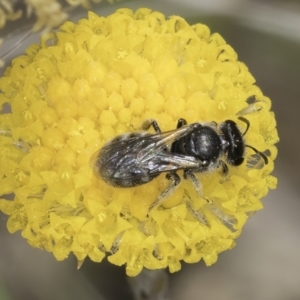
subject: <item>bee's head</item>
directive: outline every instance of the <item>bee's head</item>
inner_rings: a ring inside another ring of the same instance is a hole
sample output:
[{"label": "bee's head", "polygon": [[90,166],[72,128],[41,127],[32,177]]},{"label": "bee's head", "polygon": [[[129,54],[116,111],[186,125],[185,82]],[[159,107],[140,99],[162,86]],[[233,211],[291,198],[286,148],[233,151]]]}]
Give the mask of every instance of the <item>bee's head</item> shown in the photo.
[{"label": "bee's head", "polygon": [[238,166],[242,164],[244,160],[245,150],[246,145],[245,144],[243,136],[237,125],[234,121],[230,120],[227,120],[220,124],[221,137],[223,148],[223,150],[227,158],[228,165],[229,164],[234,166]]},{"label": "bee's head", "polygon": [[253,151],[261,156],[266,164],[268,164],[268,159],[265,154],[259,151],[255,148],[245,143],[244,137],[250,127],[250,123],[247,119],[243,117],[239,117],[238,119],[243,122],[246,123],[247,127],[244,133],[242,133],[235,122],[231,120],[227,120],[220,124],[220,129],[222,137],[222,143],[224,152],[227,157],[227,162],[232,165],[237,166],[241,165],[244,161],[245,153],[245,148],[247,147],[252,149]]}]

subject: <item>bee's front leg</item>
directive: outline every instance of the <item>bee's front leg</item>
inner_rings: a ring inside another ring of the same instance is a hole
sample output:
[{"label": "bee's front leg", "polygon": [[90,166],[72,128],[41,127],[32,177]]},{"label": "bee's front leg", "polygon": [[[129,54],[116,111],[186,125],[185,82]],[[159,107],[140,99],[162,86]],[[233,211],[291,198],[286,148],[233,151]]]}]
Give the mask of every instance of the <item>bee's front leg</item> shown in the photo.
[{"label": "bee's front leg", "polygon": [[161,130],[157,122],[153,119],[149,119],[147,120],[142,124],[142,128],[143,130],[147,130],[152,126],[156,133],[161,133]]}]

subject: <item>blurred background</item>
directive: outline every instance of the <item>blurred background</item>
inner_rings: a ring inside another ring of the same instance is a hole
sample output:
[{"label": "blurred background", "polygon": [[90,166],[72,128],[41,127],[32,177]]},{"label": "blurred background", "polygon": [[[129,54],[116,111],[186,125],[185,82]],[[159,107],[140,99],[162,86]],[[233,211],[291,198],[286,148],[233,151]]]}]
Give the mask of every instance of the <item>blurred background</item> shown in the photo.
[{"label": "blurred background", "polygon": [[[186,299],[239,300],[300,300],[300,233],[300,200],[299,194],[300,146],[299,127],[300,101],[300,1],[294,0],[184,0],[136,0],[110,4],[104,1],[93,6],[93,11],[106,16],[122,6],[136,9],[140,7],[148,7],[168,15],[179,15],[186,18],[190,25],[199,22],[209,25],[211,32],[219,32],[224,38],[237,52],[240,60],[246,63],[263,92],[272,99],[274,112],[277,118],[280,141],[278,145],[279,153],[274,174],[279,178],[278,189],[272,191],[263,199],[264,209],[251,217],[233,250],[222,253],[215,265],[207,268],[203,262],[190,265],[184,263],[180,272],[168,275],[169,283],[169,299],[175,300]],[[74,256],[63,262],[57,262],[51,254],[40,250],[31,248],[18,232],[11,236],[6,230],[6,215],[0,214],[0,300],[43,299],[43,300],[84,299],[127,300],[133,297],[124,269],[105,262],[99,264],[86,261],[78,272]],[[0,33],[5,39],[0,49],[0,56],[9,65],[12,58],[23,53],[28,44],[39,41],[39,34],[29,33],[36,19],[32,17],[8,23]],[[73,21],[86,16],[87,12],[82,7],[68,11]],[[16,7],[24,8],[23,1],[15,1]]]}]

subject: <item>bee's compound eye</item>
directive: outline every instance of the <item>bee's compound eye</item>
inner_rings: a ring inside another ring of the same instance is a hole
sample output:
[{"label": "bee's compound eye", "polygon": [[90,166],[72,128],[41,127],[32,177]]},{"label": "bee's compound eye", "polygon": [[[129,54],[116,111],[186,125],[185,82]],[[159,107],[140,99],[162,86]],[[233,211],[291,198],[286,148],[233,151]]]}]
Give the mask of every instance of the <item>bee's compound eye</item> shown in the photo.
[{"label": "bee's compound eye", "polygon": [[244,162],[244,158],[242,157],[240,157],[238,158],[232,161],[234,162],[230,163],[235,166],[239,166],[240,165]]}]

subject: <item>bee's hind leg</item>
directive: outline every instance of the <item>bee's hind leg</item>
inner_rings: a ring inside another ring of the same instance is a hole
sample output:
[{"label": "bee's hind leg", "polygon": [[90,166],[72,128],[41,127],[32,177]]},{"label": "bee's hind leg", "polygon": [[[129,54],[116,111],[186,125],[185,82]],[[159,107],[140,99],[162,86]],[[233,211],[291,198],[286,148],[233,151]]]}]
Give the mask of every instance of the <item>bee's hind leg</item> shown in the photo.
[{"label": "bee's hind leg", "polygon": [[166,199],[172,195],[178,186],[181,180],[179,176],[174,172],[169,172],[168,174],[167,172],[166,179],[167,179],[172,181],[168,188],[161,193],[155,202],[151,204],[149,208],[148,213],[154,208],[162,204]]}]

